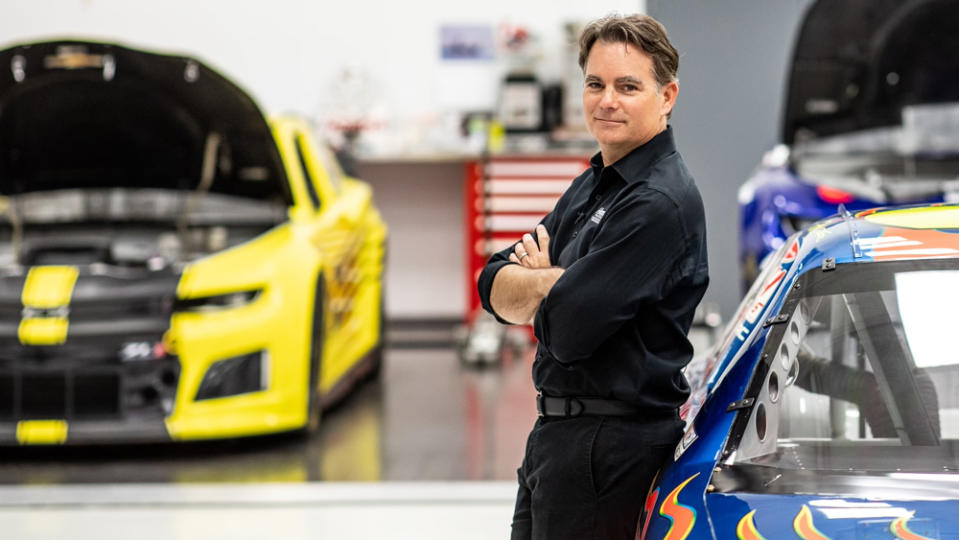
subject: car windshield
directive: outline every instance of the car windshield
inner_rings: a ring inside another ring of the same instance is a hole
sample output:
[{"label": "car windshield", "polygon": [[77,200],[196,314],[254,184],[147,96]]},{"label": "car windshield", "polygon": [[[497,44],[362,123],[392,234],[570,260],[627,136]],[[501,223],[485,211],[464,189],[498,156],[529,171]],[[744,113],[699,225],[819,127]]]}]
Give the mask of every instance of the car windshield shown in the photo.
[{"label": "car windshield", "polygon": [[782,389],[767,384],[771,431],[779,430],[774,443],[740,462],[770,465],[786,469],[891,471],[896,472],[936,472],[959,471],[959,339],[952,310],[959,302],[959,260],[929,260],[840,265],[841,271],[825,272],[814,268],[799,285],[792,303],[787,300],[789,323],[765,349],[777,353],[773,363],[782,363]]}]

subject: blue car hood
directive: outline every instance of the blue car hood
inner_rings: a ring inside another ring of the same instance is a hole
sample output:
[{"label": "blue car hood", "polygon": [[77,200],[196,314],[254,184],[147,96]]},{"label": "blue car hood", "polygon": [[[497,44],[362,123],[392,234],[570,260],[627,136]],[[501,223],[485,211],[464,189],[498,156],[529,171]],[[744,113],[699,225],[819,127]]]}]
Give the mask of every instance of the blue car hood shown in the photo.
[{"label": "blue car hood", "polygon": [[898,500],[796,495],[734,493],[730,494],[710,494],[705,497],[710,521],[717,539],[782,539],[795,538],[844,540],[890,539],[959,539],[959,503],[955,500]]}]

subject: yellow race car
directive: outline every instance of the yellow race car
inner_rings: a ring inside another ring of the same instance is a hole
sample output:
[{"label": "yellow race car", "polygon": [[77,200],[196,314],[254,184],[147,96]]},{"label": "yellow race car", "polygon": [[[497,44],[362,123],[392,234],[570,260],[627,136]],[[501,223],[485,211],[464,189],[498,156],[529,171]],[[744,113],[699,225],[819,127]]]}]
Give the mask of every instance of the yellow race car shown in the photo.
[{"label": "yellow race car", "polygon": [[193,58],[150,53],[104,43],[60,41],[14,46],[0,54],[0,119],[0,444],[136,442],[237,437],[315,428],[322,408],[342,397],[355,383],[378,369],[381,349],[383,259],[386,228],[373,203],[370,186],[343,173],[328,148],[313,137],[306,123],[291,117],[266,118],[249,95],[221,75]]}]

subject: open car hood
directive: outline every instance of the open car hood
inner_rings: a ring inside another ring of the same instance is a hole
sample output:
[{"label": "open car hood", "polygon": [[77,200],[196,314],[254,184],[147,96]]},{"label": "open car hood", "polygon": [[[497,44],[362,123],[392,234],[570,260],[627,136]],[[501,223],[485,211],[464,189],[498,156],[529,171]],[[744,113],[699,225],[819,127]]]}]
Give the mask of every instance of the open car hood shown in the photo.
[{"label": "open car hood", "polygon": [[909,105],[950,102],[959,102],[959,3],[951,0],[817,0],[808,10],[798,33],[787,91],[782,137],[787,145],[794,142],[877,127],[901,124],[901,108]]},{"label": "open car hood", "polygon": [[66,40],[19,45],[0,51],[0,194],[12,194],[43,190],[94,187],[200,189],[201,179],[209,191],[248,197],[290,201],[285,172],[268,123],[252,98],[229,80],[193,58],[156,54],[111,44]]}]

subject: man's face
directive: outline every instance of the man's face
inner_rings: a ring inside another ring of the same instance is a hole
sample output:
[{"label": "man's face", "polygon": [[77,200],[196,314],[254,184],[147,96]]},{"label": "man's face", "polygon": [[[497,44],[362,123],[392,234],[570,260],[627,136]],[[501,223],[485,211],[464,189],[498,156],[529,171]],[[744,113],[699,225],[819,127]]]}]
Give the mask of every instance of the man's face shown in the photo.
[{"label": "man's face", "polygon": [[653,73],[653,63],[650,56],[631,44],[597,41],[590,50],[585,67],[585,85],[583,93],[584,112],[588,129],[599,143],[604,160],[607,164],[615,162],[635,148],[645,143],[665,128],[667,116],[675,102],[678,87],[674,81],[659,89]]}]

